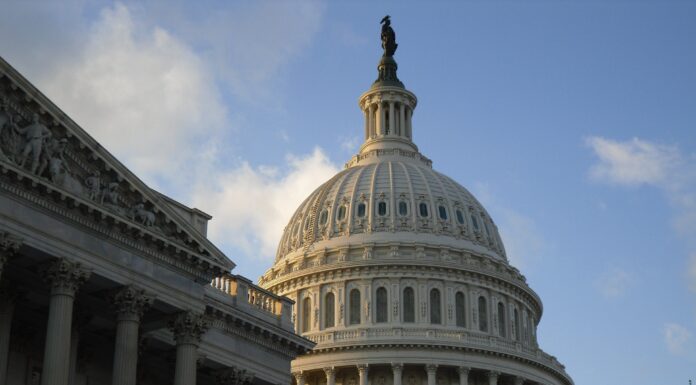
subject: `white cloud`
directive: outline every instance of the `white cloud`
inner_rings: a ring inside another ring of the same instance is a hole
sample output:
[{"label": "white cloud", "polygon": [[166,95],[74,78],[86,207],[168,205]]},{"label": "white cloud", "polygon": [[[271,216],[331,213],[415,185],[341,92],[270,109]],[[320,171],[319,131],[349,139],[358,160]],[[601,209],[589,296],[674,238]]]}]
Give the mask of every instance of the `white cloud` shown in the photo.
[{"label": "white cloud", "polygon": [[660,144],[635,138],[622,142],[599,137],[590,137],[585,141],[593,150],[599,161],[590,168],[590,176],[597,181],[631,186],[644,185],[652,186],[662,191],[673,209],[673,225],[675,229],[686,241],[692,251],[691,264],[688,277],[690,286],[696,291],[696,265],[694,261],[696,253],[696,157],[684,155],[678,147]]},{"label": "white cloud", "polygon": [[150,181],[170,177],[193,159],[203,148],[209,138],[217,136],[226,121],[225,111],[212,78],[206,74],[206,69],[194,52],[183,43],[161,28],[144,28],[138,25],[127,7],[117,3],[114,7],[104,9],[89,33],[89,39],[79,54],[73,57],[71,62],[43,74],[39,82],[42,90],[102,144],[123,160],[139,174]]},{"label": "white cloud", "polygon": [[339,140],[341,149],[347,153],[354,154],[356,153],[359,147],[362,143],[361,136],[354,136],[352,137],[341,137]]},{"label": "white cloud", "polygon": [[193,195],[193,204],[208,212],[214,213],[215,217],[210,226],[210,236],[216,242],[235,246],[247,253],[266,259],[273,257],[284,228],[294,211],[312,191],[339,171],[338,167],[332,163],[320,149],[315,149],[309,156],[288,156],[287,161],[288,167],[282,169],[267,166],[253,167],[245,162],[239,167],[214,176],[214,178],[205,178],[206,182],[197,185]]},{"label": "white cloud", "polygon": [[684,355],[688,353],[690,343],[693,335],[690,330],[676,323],[666,323],[663,327],[663,338],[669,352],[675,355]]},{"label": "white cloud", "polygon": [[625,270],[617,268],[613,268],[606,271],[595,280],[595,287],[601,295],[608,299],[616,299],[624,296],[628,290],[635,282],[635,278],[633,274]]},{"label": "white cloud", "polygon": [[626,185],[645,184],[656,184],[662,182],[667,177],[679,156],[676,148],[655,144],[635,138],[625,142],[615,141],[599,137],[590,137],[586,141],[601,161],[593,166],[590,171],[591,177],[597,180]]}]

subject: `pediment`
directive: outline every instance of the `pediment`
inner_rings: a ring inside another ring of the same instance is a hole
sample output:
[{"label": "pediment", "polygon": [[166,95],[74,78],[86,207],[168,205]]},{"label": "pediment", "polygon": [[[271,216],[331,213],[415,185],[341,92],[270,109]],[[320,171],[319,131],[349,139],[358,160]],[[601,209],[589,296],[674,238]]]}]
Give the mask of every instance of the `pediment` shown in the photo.
[{"label": "pediment", "polygon": [[79,214],[80,222],[93,224],[95,229],[103,228],[114,237],[139,247],[153,255],[166,256],[165,260],[175,260],[175,264],[204,277],[231,270],[235,265],[201,233],[175,210],[165,197],[145,184],[5,61],[0,56],[0,186],[46,207],[60,206],[63,211],[70,210],[71,218]]}]

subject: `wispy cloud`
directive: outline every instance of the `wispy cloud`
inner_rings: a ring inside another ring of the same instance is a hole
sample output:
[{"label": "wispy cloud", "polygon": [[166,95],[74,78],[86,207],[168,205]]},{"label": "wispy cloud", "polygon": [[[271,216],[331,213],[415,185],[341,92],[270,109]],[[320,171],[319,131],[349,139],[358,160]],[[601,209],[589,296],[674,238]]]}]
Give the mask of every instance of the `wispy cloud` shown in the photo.
[{"label": "wispy cloud", "polygon": [[602,296],[608,299],[616,299],[624,296],[629,289],[633,286],[636,280],[634,274],[626,270],[618,268],[611,268],[600,275],[594,282],[595,287]]},{"label": "wispy cloud", "polygon": [[[599,160],[590,169],[590,177],[595,181],[628,186],[651,186],[662,191],[673,208],[673,227],[683,237],[694,254],[696,254],[696,157],[692,155],[685,155],[678,147],[656,143],[636,138],[625,141],[620,141],[597,137],[591,137],[585,140]],[[696,292],[696,263],[692,255],[689,275],[690,285]]]},{"label": "wispy cloud", "polygon": [[688,354],[691,347],[693,334],[690,330],[676,323],[667,323],[663,326],[662,333],[665,344],[669,352],[675,355],[680,355],[680,356]]}]

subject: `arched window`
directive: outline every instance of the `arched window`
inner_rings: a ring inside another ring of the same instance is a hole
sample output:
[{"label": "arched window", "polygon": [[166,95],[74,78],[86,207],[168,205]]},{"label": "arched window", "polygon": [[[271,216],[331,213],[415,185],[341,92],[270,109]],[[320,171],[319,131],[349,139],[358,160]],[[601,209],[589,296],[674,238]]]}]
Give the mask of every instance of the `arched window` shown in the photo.
[{"label": "arched window", "polygon": [[360,312],[361,306],[361,302],[360,304],[361,298],[360,291],[357,289],[352,289],[350,292],[349,299],[350,303],[349,322],[350,325],[356,324],[360,324],[361,320],[361,316]]},{"label": "arched window", "polygon": [[345,220],[346,211],[346,207],[345,205],[341,205],[338,210],[337,216],[337,220],[341,222],[344,218]]},{"label": "arched window", "polygon": [[463,214],[461,210],[457,209],[456,212],[456,216],[457,220],[460,225],[464,224],[464,218]]},{"label": "arched window", "polygon": [[387,322],[388,315],[387,290],[383,287],[379,287],[376,292],[376,322],[378,323]]},{"label": "arched window", "polygon": [[445,220],[449,219],[448,218],[447,211],[445,207],[441,205],[438,207],[439,215],[440,219]]},{"label": "arched window", "polygon": [[472,222],[474,229],[478,231],[479,230],[479,226],[478,221],[475,215],[473,213],[471,216]]},{"label": "arched window", "polygon": [[387,213],[387,206],[386,202],[382,201],[379,201],[377,207],[377,215],[380,216],[385,216]]},{"label": "arched window", "polygon": [[428,207],[426,203],[425,202],[421,202],[419,205],[419,210],[421,218],[422,217],[428,217]]},{"label": "arched window", "polygon": [[520,329],[521,329],[520,324],[520,320],[519,313],[517,308],[515,308],[514,311],[514,320],[515,338],[518,342],[519,341],[521,340]]},{"label": "arched window", "polygon": [[358,204],[357,209],[357,216],[361,218],[365,216],[366,208],[366,207],[365,203],[362,203],[362,202]]},{"label": "arched window", "polygon": [[302,302],[302,326],[301,328],[302,332],[306,332],[310,331],[311,325],[311,315],[312,311],[311,306],[311,297],[305,297]]},{"label": "arched window", "polygon": [[487,306],[487,302],[484,296],[480,296],[478,299],[478,316],[479,330],[484,332],[488,332],[488,325]]},{"label": "arched window", "polygon": [[441,312],[440,291],[434,288],[430,292],[430,320],[431,324],[441,324]]},{"label": "arched window", "polygon": [[325,328],[334,327],[335,325],[335,297],[332,292],[328,292],[325,296],[324,311],[324,320],[325,320],[324,324]]},{"label": "arched window", "polygon": [[404,216],[408,215],[408,205],[406,201],[400,201],[399,204],[399,214],[400,216]]},{"label": "arched window", "polygon": [[415,301],[414,290],[410,287],[406,287],[403,291],[403,323],[411,323],[415,322]]},{"label": "arched window", "polygon": [[456,321],[456,325],[460,327],[465,327],[466,325],[465,317],[466,315],[465,302],[465,298],[463,292],[457,292],[455,296],[455,305]]},{"label": "arched window", "polygon": [[328,211],[329,210],[325,209],[321,212],[319,222],[319,224],[322,226],[326,224],[328,219]]},{"label": "arched window", "polygon": [[501,302],[499,302],[497,306],[498,310],[498,327],[499,335],[502,337],[506,337],[506,332],[505,328],[506,324],[505,317],[505,305]]}]

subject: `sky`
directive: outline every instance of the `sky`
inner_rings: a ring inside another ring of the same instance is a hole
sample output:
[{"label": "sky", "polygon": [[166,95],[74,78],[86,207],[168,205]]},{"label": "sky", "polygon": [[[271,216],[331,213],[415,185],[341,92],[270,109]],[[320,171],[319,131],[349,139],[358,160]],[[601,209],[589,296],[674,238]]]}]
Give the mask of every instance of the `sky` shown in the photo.
[{"label": "sky", "polygon": [[356,100],[374,81],[380,56],[379,19],[389,13],[397,36],[399,77],[420,99],[413,117],[414,141],[437,169],[467,187],[483,203],[499,227],[511,262],[521,270],[545,304],[538,335],[542,349],[558,357],[578,385],[653,384],[687,384],[696,374],[696,122],[696,1],[364,1],[342,2],[238,1],[56,2],[4,0],[0,21],[0,55],[19,71],[151,187],[213,215],[208,236],[238,265],[234,272],[256,280],[272,264],[282,229],[304,197],[339,170],[361,144],[362,116]]}]

